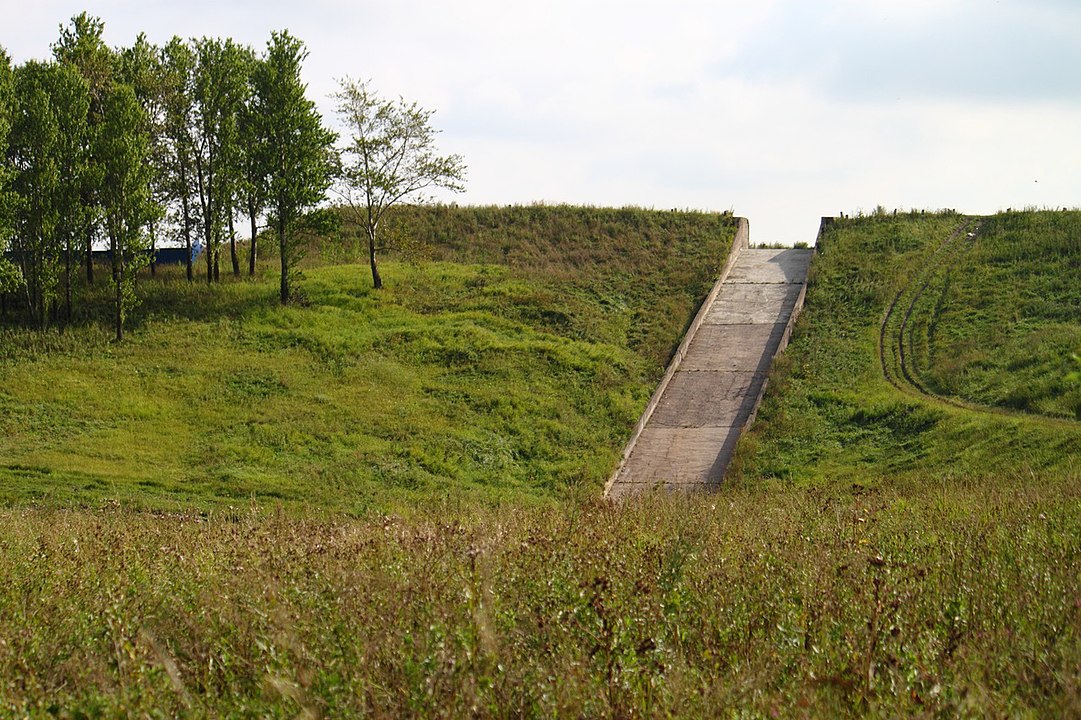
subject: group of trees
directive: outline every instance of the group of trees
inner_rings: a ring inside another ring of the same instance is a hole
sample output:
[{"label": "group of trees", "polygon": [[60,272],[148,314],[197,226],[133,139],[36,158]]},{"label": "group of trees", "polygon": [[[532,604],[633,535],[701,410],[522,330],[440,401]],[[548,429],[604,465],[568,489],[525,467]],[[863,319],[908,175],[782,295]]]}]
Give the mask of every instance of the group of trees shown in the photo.
[{"label": "group of trees", "polygon": [[338,97],[342,121],[353,135],[340,151],[306,91],[299,72],[307,54],[303,44],[287,32],[273,33],[262,54],[226,38],[174,39],[159,48],[140,35],[133,46],[113,50],[103,42],[103,22],[84,13],[62,28],[49,62],[32,60],[15,67],[0,48],[0,298],[21,298],[29,317],[39,326],[71,322],[77,287],[95,282],[94,245],[108,241],[116,338],[122,339],[125,316],[134,305],[136,273],[153,259],[155,247],[165,238],[186,248],[188,281],[195,279],[194,250],[202,245],[207,283],[219,279],[222,250],[227,243],[233,275],[242,275],[235,223],[245,221],[249,228],[247,273],[255,275],[260,229],[271,229],[279,247],[281,303],[288,303],[298,254],[295,238],[333,184],[367,231],[374,284],[381,286],[376,260],[378,226],[387,208],[437,185],[459,190],[465,169],[460,156],[436,156],[428,112],[407,103],[380,100],[362,83],[343,79]]}]

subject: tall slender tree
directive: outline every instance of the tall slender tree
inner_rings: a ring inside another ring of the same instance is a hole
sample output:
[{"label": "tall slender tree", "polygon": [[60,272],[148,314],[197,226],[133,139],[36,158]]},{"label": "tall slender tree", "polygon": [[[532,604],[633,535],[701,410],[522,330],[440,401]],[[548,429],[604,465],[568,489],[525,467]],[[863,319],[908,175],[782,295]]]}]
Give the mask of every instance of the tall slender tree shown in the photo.
[{"label": "tall slender tree", "polygon": [[54,58],[62,64],[76,68],[88,84],[90,95],[90,104],[88,112],[86,144],[87,158],[80,200],[84,209],[81,232],[87,282],[92,284],[94,280],[93,261],[93,242],[100,225],[100,210],[95,191],[101,186],[102,171],[90,149],[102,121],[104,96],[111,86],[115,67],[115,56],[103,40],[104,24],[101,19],[84,12],[72,18],[68,27],[61,26],[59,39],[52,47]]},{"label": "tall slender tree", "polygon": [[239,130],[242,152],[241,204],[244,212],[248,216],[250,237],[248,259],[248,275],[254,277],[258,254],[258,237],[259,225],[258,220],[267,203],[268,150],[258,114],[256,98],[255,77],[262,59],[252,56],[248,77],[250,86],[248,100],[242,108],[239,117]]},{"label": "tall slender tree", "polygon": [[102,121],[94,149],[103,169],[103,182],[100,194],[105,228],[109,239],[112,258],[114,293],[114,325],[116,341],[123,340],[124,320],[137,301],[134,289],[135,274],[146,261],[146,228],[156,214],[151,193],[150,142],[145,114],[130,85],[114,83],[103,99]]},{"label": "tall slender tree", "polygon": [[60,177],[55,202],[58,212],[57,241],[63,255],[64,317],[69,324],[72,320],[74,283],[83,231],[89,209],[83,204],[83,191],[86,186],[89,160],[88,129],[89,88],[84,78],[72,67],[52,63],[45,74],[52,108],[59,130],[55,151]]},{"label": "tall slender tree", "polygon": [[25,282],[27,309],[40,327],[46,327],[48,306],[55,300],[60,258],[59,246],[56,240],[59,215],[57,203],[61,182],[60,167],[57,161],[60,129],[49,95],[46,64],[31,60],[15,70],[15,83],[17,103],[11,135],[11,154],[15,172],[14,187],[19,199],[16,206],[16,253]]},{"label": "tall slender tree", "polygon": [[117,54],[117,80],[131,86],[143,110],[146,121],[145,130],[150,144],[151,186],[154,214],[148,226],[149,238],[149,263],[152,274],[156,274],[156,257],[158,228],[165,215],[164,209],[170,187],[167,180],[166,163],[164,100],[164,73],[159,48],[151,44],[144,33],[140,33],[133,46],[121,49]]},{"label": "tall slender tree", "polygon": [[335,165],[333,146],[335,135],[325,128],[313,102],[306,97],[306,86],[301,79],[300,70],[307,53],[301,41],[284,31],[272,33],[266,51],[253,76],[254,89],[253,110],[259,121],[258,135],[264,140],[268,209],[273,218],[280,252],[280,301],[287,304],[291,298],[290,278],[298,253],[296,231],[305,214],[322,202],[331,183]]},{"label": "tall slender tree", "polygon": [[207,278],[210,283],[214,278],[222,239],[228,227],[239,183],[240,154],[238,130],[238,114],[245,101],[247,82],[244,72],[245,50],[233,41],[205,38],[196,42],[197,62],[194,83],[195,115],[195,170],[207,258]]},{"label": "tall slender tree", "polygon": [[0,312],[6,312],[7,295],[18,291],[22,285],[21,271],[3,255],[9,245],[13,224],[13,219],[16,197],[11,187],[13,175],[8,149],[9,137],[14,111],[14,80],[9,56],[4,49],[0,46]]},{"label": "tall slender tree", "polygon": [[166,184],[168,202],[172,205],[179,234],[186,250],[186,275],[190,282],[194,276],[192,234],[200,219],[194,186],[196,174],[195,165],[194,124],[195,120],[194,85],[196,58],[193,48],[179,37],[175,37],[161,50],[162,80],[163,140],[164,157],[163,179]]}]

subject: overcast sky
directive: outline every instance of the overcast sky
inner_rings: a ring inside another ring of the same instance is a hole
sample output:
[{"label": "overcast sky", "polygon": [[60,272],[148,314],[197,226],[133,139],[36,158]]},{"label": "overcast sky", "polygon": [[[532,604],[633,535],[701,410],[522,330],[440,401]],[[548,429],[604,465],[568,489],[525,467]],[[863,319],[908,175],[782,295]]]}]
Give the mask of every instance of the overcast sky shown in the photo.
[{"label": "overcast sky", "polygon": [[510,0],[401,1],[289,0],[83,0],[0,0],[0,42],[17,62],[47,56],[60,24],[84,9],[104,20],[109,45],[130,45],[140,30],[157,44],[179,36],[227,36],[262,48],[271,30],[287,28],[306,43],[311,54],[304,69],[310,93],[333,123],[331,94],[340,75],[371,79],[376,90],[433,108],[442,150],[464,154],[469,168],[468,191],[454,199],[463,204],[544,202],[732,211],[750,218],[752,242],[812,241],[821,216],[885,207],[949,208],[985,214],[1009,207],[1081,205],[1081,3],[1076,0],[836,0],[719,1],[551,0],[527,3]]}]

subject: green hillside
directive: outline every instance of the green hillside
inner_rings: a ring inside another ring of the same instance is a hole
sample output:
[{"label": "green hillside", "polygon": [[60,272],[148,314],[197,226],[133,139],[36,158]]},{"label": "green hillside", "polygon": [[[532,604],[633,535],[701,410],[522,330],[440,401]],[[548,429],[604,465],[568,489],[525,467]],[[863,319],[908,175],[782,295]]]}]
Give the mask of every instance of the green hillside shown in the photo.
[{"label": "green hillside", "polygon": [[1073,354],[1081,345],[1081,212],[1031,212],[977,218],[948,214],[875,215],[835,222],[824,235],[810,281],[806,307],[789,348],[778,367],[755,428],[741,447],[742,477],[753,482],[773,478],[810,485],[832,482],[868,484],[899,477],[974,478],[1023,471],[1062,473],[1076,470],[1081,452],[1080,391]]},{"label": "green hillside", "polygon": [[387,290],[373,294],[350,227],[309,254],[300,304],[279,309],[272,284],[239,282],[208,289],[173,279],[143,282],[147,298],[128,343],[113,346],[94,322],[61,336],[4,328],[0,367],[1,478],[6,496],[0,521],[0,717],[1075,717],[1081,714],[1081,424],[1071,417],[1076,380],[1067,349],[1075,333],[1072,226],[1078,214],[1022,214],[979,219],[949,214],[877,215],[836,222],[826,233],[795,339],[776,367],[758,425],[740,448],[741,475],[714,494],[651,494],[615,505],[598,497],[606,473],[733,236],[730,217],[568,208],[414,208],[399,218],[401,258],[386,264]]},{"label": "green hillside", "polygon": [[[91,315],[80,328],[44,334],[9,324],[0,331],[0,501],[91,504],[110,498],[149,507],[282,502],[311,509],[362,510],[414,504],[438,496],[552,498],[573,487],[599,490],[681,334],[726,256],[735,228],[732,217],[710,214],[538,206],[506,208],[415,208],[405,214],[431,259],[387,260],[384,291],[373,292],[366,265],[350,264],[349,230],[312,253],[299,286],[302,301],[283,309],[276,304],[276,277],[206,286],[167,272],[140,280],[141,304],[128,341],[117,346]],[[329,264],[334,254],[348,264]]]}]

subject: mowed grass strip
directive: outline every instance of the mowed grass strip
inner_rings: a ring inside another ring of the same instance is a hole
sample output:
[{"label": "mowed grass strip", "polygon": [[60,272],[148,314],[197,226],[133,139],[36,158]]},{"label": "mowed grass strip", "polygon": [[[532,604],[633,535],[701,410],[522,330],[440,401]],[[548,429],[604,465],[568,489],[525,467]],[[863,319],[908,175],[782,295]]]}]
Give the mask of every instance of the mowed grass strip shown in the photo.
[{"label": "mowed grass strip", "polygon": [[[144,299],[127,342],[114,346],[94,320],[61,332],[40,333],[10,325],[0,329],[0,502],[95,506],[104,497],[155,509],[280,502],[299,510],[359,513],[459,494],[486,503],[512,496],[529,503],[601,486],[663,367],[725,257],[735,230],[730,216],[563,208],[498,210],[515,244],[547,247],[554,237],[543,217],[555,217],[567,247],[585,247],[570,260],[560,255],[522,267],[499,261],[502,251],[480,263],[443,260],[385,261],[386,290],[374,292],[364,264],[329,264],[317,247],[299,285],[300,302],[284,308],[275,303],[276,281],[268,271],[261,280],[188,285],[172,268],[140,281]],[[625,255],[657,261],[632,273],[627,263],[608,260]],[[430,213],[485,215],[481,210],[427,208]],[[454,254],[433,244],[429,253]]]}]

